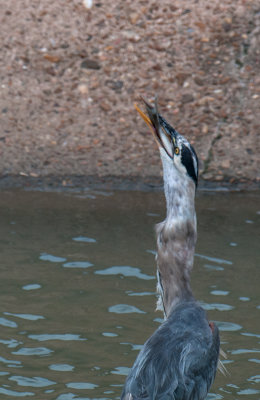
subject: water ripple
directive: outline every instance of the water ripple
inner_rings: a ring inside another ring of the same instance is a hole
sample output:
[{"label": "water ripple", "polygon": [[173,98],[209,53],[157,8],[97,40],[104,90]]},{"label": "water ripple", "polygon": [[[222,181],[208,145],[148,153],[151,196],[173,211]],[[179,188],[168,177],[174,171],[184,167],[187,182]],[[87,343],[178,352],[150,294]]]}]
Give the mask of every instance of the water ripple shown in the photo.
[{"label": "water ripple", "polygon": [[97,385],[92,383],[84,382],[73,382],[66,384],[66,387],[74,389],[94,389],[99,386]]},{"label": "water ripple", "polygon": [[153,295],[153,296],[157,294],[154,292],[131,292],[127,291],[126,294],[127,292],[128,296],[142,296]]},{"label": "water ripple", "polygon": [[140,269],[138,268],[133,267],[129,266],[112,266],[114,267],[107,268],[103,270],[101,270],[95,271],[95,274],[104,275],[122,275],[126,277],[135,277],[141,279],[147,280],[156,279],[154,278],[156,277],[141,273]]},{"label": "water ripple", "polygon": [[10,365],[12,364],[16,365],[20,365],[22,364],[21,361],[10,360],[3,358],[5,357],[0,357],[0,362],[4,363],[5,364],[10,364]]},{"label": "water ripple", "polygon": [[67,394],[62,394],[57,397],[56,400],[88,400],[111,400],[111,398],[98,398],[90,397],[92,398],[84,397],[77,397],[79,396],[72,393],[65,393]]},{"label": "water ripple", "polygon": [[250,298],[248,297],[239,297],[239,300],[245,302],[250,301]]},{"label": "water ripple", "polygon": [[56,400],[72,400],[76,398],[74,397],[78,397],[72,393],[64,393],[66,394],[62,394],[57,397]]},{"label": "water ripple", "polygon": [[158,323],[161,324],[165,321],[164,320],[163,318],[154,318],[153,321]]},{"label": "water ripple", "polygon": [[147,251],[146,249],[146,252],[155,256],[157,255],[157,251],[156,250],[152,250],[148,249]]},{"label": "water ripple", "polygon": [[11,321],[3,317],[0,317],[0,325],[11,328],[16,328],[19,326],[13,321]]},{"label": "water ripple", "polygon": [[224,296],[228,295],[230,293],[229,291],[219,290],[212,290],[210,293],[213,295],[217,295]]},{"label": "water ripple", "polygon": [[223,259],[212,257],[196,253],[195,252],[195,256],[200,258],[203,259],[214,262],[220,264],[232,265],[233,263],[234,262]]},{"label": "water ripple", "polygon": [[12,352],[12,354],[17,355],[31,356],[34,355],[44,356],[49,354],[54,351],[47,348],[43,347],[30,348],[24,347],[22,349],[21,347],[18,351]]},{"label": "water ripple", "polygon": [[29,285],[25,285],[21,288],[24,290],[28,290],[26,291],[32,290],[36,290],[41,288],[42,286],[39,284],[27,284]]},{"label": "water ripple", "polygon": [[81,341],[88,340],[85,338],[81,338],[80,335],[76,334],[32,334],[27,336],[29,337],[29,338],[34,340],[43,341],[53,340],[70,341]]},{"label": "water ripple", "polygon": [[94,190],[91,192],[97,195],[108,197],[110,197],[114,195],[114,192],[101,190]]},{"label": "water ripple", "polygon": [[96,239],[83,236],[80,236],[72,238],[73,241],[80,242],[92,243],[96,243]]},{"label": "water ripple", "polygon": [[66,372],[73,371],[75,367],[71,365],[67,364],[52,364],[47,367],[51,370],[56,371]]},{"label": "water ripple", "polygon": [[56,256],[46,253],[41,253],[40,257],[38,258],[43,261],[48,261],[56,263],[59,262],[65,262],[66,260],[66,258]]},{"label": "water ripple", "polygon": [[125,342],[121,342],[120,345],[129,345],[131,346],[133,351],[140,351],[143,347],[143,345],[131,344],[133,343]]},{"label": "water ripple", "polygon": [[244,336],[253,337],[260,338],[260,334],[256,334],[247,332],[243,332],[240,334]]},{"label": "water ripple", "polygon": [[259,364],[260,364],[260,359],[256,359],[252,358],[254,359],[250,359],[247,361],[253,362]]},{"label": "water ripple", "polygon": [[118,305],[110,306],[108,309],[109,312],[120,314],[129,313],[138,313],[145,314],[147,313],[143,311],[134,306],[125,304],[116,304]]},{"label": "water ripple", "polygon": [[207,311],[213,310],[222,311],[229,311],[234,309],[234,307],[226,304],[216,303],[208,303],[200,302],[201,306]]},{"label": "water ripple", "polygon": [[3,394],[7,396],[18,397],[34,396],[35,394],[36,393],[30,392],[19,392],[11,390],[5,389],[7,388],[0,387],[0,394]]},{"label": "water ripple", "polygon": [[116,366],[115,370],[112,370],[111,373],[114,374],[126,376],[129,374],[130,370],[130,368],[121,366],[117,367]]},{"label": "water ripple", "polygon": [[224,397],[219,394],[209,393],[206,398],[206,400],[219,400],[224,399],[222,398]]},{"label": "water ripple", "polygon": [[4,312],[5,315],[17,317],[23,319],[34,321],[41,319],[45,319],[45,317],[38,315],[28,314],[24,314],[14,313]]},{"label": "water ripple", "polygon": [[234,355],[241,354],[256,353],[260,353],[260,350],[254,349],[236,349],[238,350],[233,350],[229,352]]},{"label": "water ripple", "polygon": [[248,377],[248,381],[251,381],[255,383],[260,383],[260,375],[256,375],[254,376],[253,376],[249,378]]},{"label": "water ripple", "polygon": [[34,377],[30,378],[21,376],[13,376],[8,379],[17,382],[17,384],[21,386],[40,387],[44,387],[54,385],[57,383],[55,382],[45,378],[39,377]]},{"label": "water ripple", "polygon": [[224,269],[224,268],[220,266],[216,266],[208,264],[204,264],[204,266],[206,269],[218,271],[223,271]]},{"label": "water ripple", "polygon": [[252,395],[260,393],[260,390],[248,388],[249,389],[244,389],[237,392],[238,395]]},{"label": "water ripple", "polygon": [[227,322],[215,321],[220,331],[237,331],[243,328],[242,327],[238,324],[230,322]]},{"label": "water ripple", "polygon": [[101,334],[105,337],[117,337],[118,335],[119,334],[108,332],[104,332]]},{"label": "water ripple", "polygon": [[8,348],[14,348],[23,343],[18,341],[14,339],[5,340],[1,339],[0,338],[0,343],[5,344],[3,345],[7,345]]},{"label": "water ripple", "polygon": [[93,264],[87,261],[75,261],[73,262],[68,262],[62,265],[63,267],[68,268],[88,268],[93,266]]}]

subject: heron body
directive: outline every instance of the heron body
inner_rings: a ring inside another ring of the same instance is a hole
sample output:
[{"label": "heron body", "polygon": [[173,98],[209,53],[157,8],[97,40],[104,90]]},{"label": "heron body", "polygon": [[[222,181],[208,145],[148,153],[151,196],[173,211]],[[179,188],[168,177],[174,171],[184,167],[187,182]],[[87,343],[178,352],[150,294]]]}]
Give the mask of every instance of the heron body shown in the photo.
[{"label": "heron body", "polygon": [[214,379],[218,360],[219,336],[216,326],[211,327],[208,322],[205,312],[194,300],[180,302],[164,322],[147,341],[138,356],[127,378],[122,396],[123,400],[148,400],[152,399],[161,400],[201,400],[206,398],[209,389]]},{"label": "heron body", "polygon": [[148,118],[138,107],[137,109],[151,129],[159,147],[163,167],[164,187],[167,211],[165,220],[156,226],[157,244],[157,288],[159,295],[157,308],[164,312],[165,321],[161,325],[145,343],[134,364],[126,380],[122,395],[120,400],[204,400],[215,377],[218,363],[220,342],[218,328],[214,323],[208,321],[206,313],[199,305],[194,298],[190,283],[190,273],[192,269],[197,235],[197,227],[195,207],[195,195],[198,177],[198,160],[195,151],[188,141],[173,128],[167,122],[158,112],[157,105],[153,107],[145,101]]}]

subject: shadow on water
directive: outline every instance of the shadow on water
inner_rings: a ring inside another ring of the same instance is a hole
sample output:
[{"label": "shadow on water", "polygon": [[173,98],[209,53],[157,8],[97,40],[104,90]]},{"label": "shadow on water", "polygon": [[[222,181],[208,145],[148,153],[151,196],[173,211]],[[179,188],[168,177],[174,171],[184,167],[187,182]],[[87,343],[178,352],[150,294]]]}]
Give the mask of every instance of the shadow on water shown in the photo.
[{"label": "shadow on water", "polygon": [[[144,341],[157,327],[162,315],[155,311],[155,239],[152,226],[164,218],[164,199],[162,193],[122,192],[88,192],[59,194],[34,192],[7,191],[1,193],[0,206],[0,242],[1,248],[0,289],[0,398],[25,398],[66,400],[77,399],[115,399],[119,397],[126,376]],[[207,310],[211,319],[216,321],[221,331],[222,347],[228,356],[226,364],[230,375],[225,377],[218,374],[208,399],[215,399],[260,398],[260,348],[259,315],[260,311],[259,288],[259,194],[199,194],[197,198],[198,238],[192,284],[196,296]]]}]

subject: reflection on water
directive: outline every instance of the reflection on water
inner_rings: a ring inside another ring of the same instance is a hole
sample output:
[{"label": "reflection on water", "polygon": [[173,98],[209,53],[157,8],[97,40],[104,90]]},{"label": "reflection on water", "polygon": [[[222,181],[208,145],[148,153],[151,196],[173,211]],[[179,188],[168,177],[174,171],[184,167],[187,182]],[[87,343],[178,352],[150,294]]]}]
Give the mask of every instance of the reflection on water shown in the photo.
[{"label": "reflection on water", "polygon": [[139,268],[135,268],[128,266],[112,266],[114,267],[107,268],[103,270],[98,270],[94,273],[104,275],[122,275],[126,277],[128,277],[132,276],[141,279],[149,280],[152,279],[156,279],[154,278],[156,277],[141,273],[140,269]]},{"label": "reflection on water", "polygon": [[[0,202],[1,223],[0,228],[1,261],[0,280],[0,399],[22,398],[62,400],[85,399],[115,399],[119,398],[125,378],[143,343],[161,322],[162,315],[154,311],[156,302],[155,285],[155,249],[154,224],[163,219],[164,211],[164,199],[162,193],[119,192],[113,193],[86,190],[81,193],[60,194],[12,191],[2,192]],[[257,207],[259,194],[208,194],[197,196],[198,238],[192,284],[196,297],[220,328],[222,347],[229,357],[224,362],[230,373],[225,377],[218,374],[208,399],[234,400],[238,398],[260,399],[259,376],[260,353],[259,342],[259,246],[258,241],[260,212]]]}]

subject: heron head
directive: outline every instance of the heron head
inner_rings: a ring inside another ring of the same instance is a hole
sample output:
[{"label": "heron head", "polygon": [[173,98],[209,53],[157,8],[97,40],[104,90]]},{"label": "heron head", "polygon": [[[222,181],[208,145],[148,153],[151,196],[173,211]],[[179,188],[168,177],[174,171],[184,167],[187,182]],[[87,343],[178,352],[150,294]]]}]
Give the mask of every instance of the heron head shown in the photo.
[{"label": "heron head", "polygon": [[192,145],[180,134],[159,114],[156,99],[155,100],[155,105],[151,106],[148,102],[142,99],[145,105],[148,116],[142,112],[142,110],[135,104],[136,109],[150,128],[157,142],[163,161],[172,164],[183,177],[187,177],[193,181],[196,187],[198,180],[198,159],[195,151]]}]

